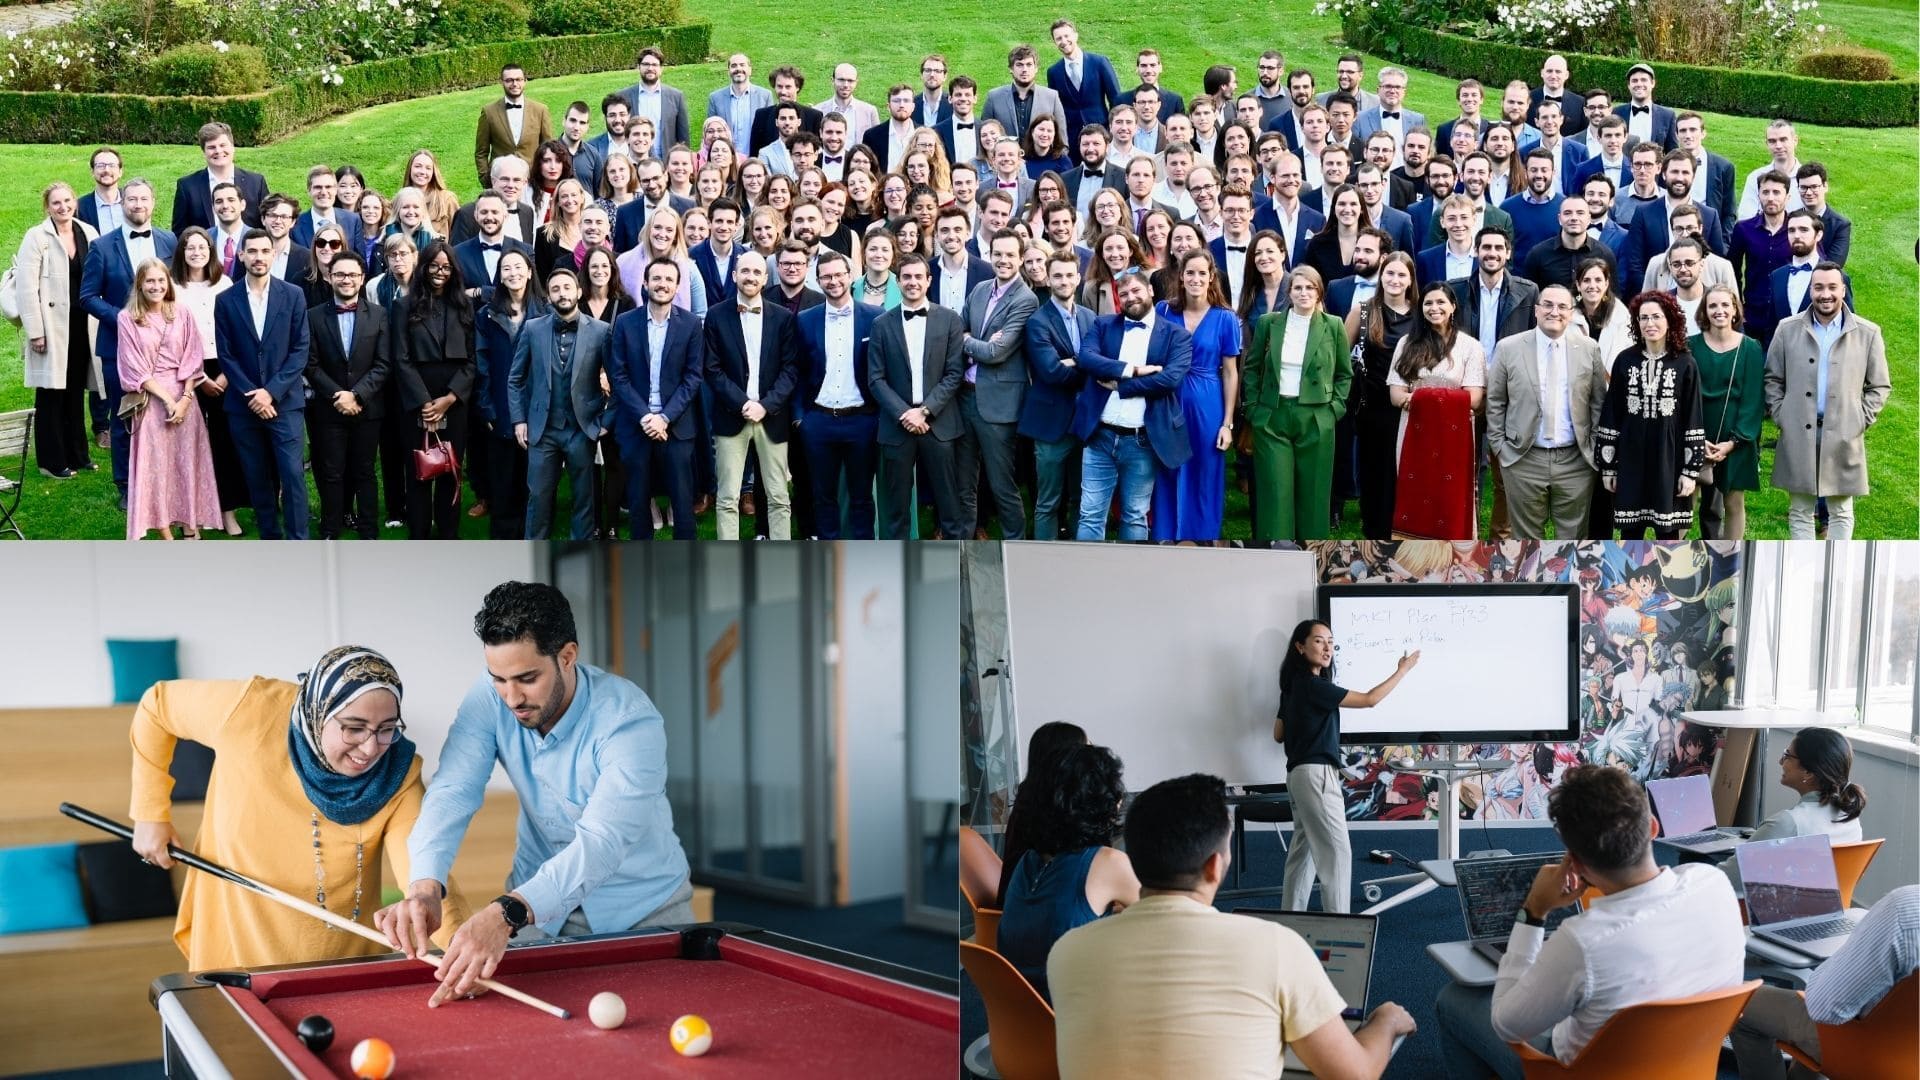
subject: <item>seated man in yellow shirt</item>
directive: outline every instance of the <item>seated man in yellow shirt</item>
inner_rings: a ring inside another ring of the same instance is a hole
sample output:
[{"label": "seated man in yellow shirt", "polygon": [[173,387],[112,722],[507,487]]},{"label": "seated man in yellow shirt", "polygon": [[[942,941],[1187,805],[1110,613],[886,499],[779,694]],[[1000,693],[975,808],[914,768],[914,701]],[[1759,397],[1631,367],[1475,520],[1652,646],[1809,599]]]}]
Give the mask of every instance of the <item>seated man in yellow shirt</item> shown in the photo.
[{"label": "seated man in yellow shirt", "polygon": [[1304,938],[1277,923],[1218,911],[1211,904],[1229,865],[1230,822],[1222,780],[1197,774],[1155,784],[1134,801],[1125,824],[1126,849],[1142,886],[1139,901],[1123,912],[1074,929],[1057,940],[1046,963],[1055,1016],[1058,1061],[1062,1078],[1168,1077],[1188,1074],[1201,1062],[1210,1077],[1273,1077],[1281,1074],[1288,1045],[1315,1076],[1372,1079],[1383,1073],[1397,1038],[1415,1031],[1413,1018],[1396,1003],[1381,1004],[1357,1031],[1350,1031],[1341,1015],[1346,1006]]}]

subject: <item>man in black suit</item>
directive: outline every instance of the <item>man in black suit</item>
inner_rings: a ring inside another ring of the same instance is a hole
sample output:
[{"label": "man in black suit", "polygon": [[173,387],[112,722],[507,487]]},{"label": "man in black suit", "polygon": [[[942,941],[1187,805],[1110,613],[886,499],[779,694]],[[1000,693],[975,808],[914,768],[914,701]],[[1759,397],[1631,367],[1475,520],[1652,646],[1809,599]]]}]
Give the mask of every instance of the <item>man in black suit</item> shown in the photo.
[{"label": "man in black suit", "polygon": [[238,168],[234,165],[234,144],[231,127],[219,121],[211,121],[199,128],[198,137],[206,167],[179,178],[173,199],[170,231],[177,235],[187,227],[197,226],[211,230],[214,224],[211,200],[213,188],[222,183],[233,183],[240,192],[246,207],[246,223],[254,228],[260,225],[261,205],[268,193],[267,181],[261,174]]},{"label": "man in black suit", "polygon": [[1269,115],[1263,130],[1277,132],[1286,140],[1289,150],[1296,154],[1301,153],[1303,112],[1309,106],[1315,104],[1315,80],[1312,71],[1299,67],[1287,75],[1288,106]]},{"label": "man in black suit", "polygon": [[348,504],[366,508],[356,524],[362,539],[377,539],[379,522],[370,509],[375,506],[375,458],[384,415],[384,389],[391,370],[390,342],[385,311],[379,304],[360,302],[366,267],[356,251],[339,252],[328,268],[332,298],[307,310],[310,350],[305,379],[312,392],[308,421],[312,464],[321,504],[320,538],[330,540],[341,537]]},{"label": "man in black suit", "polygon": [[799,95],[804,86],[804,77],[798,68],[790,65],[774,68],[770,75],[770,85],[774,94],[774,102],[755,111],[751,122],[749,154],[756,157],[762,149],[780,138],[775,122],[778,106],[785,104],[796,106],[800,120],[800,129],[818,135],[823,114],[817,109],[800,103]]},{"label": "man in black suit", "polygon": [[474,235],[452,246],[452,253],[464,283],[468,283],[470,294],[477,296],[481,290],[495,282],[500,256],[509,251],[519,251],[532,261],[534,254],[532,245],[504,236],[503,229],[508,218],[507,204],[503,196],[495,189],[488,189],[475,198],[471,206],[471,215],[477,229]]},{"label": "man in black suit", "polygon": [[1073,202],[1077,216],[1084,218],[1094,196],[1103,187],[1125,189],[1125,177],[1123,169],[1106,161],[1110,138],[1107,129],[1101,124],[1088,124],[1081,129],[1078,142],[1078,163],[1062,175],[1068,197]]},{"label": "man in black suit", "polygon": [[1569,69],[1564,57],[1557,53],[1548,56],[1541,67],[1542,85],[1531,88],[1529,98],[1528,122],[1538,127],[1537,117],[1540,104],[1545,100],[1553,100],[1561,104],[1563,119],[1562,134],[1570,137],[1579,135],[1585,129],[1587,121],[1583,110],[1584,102],[1580,95],[1567,90]]},{"label": "man in black suit", "polygon": [[[1462,332],[1473,336],[1481,343],[1484,354],[1491,357],[1498,340],[1534,328],[1538,286],[1509,272],[1511,241],[1506,233],[1490,226],[1482,228],[1476,236],[1477,272],[1468,278],[1450,283],[1457,305],[1456,324]],[[1488,529],[1494,539],[1511,539],[1512,530],[1507,510],[1504,485],[1497,459],[1487,458],[1492,477],[1493,508]]]},{"label": "man in black suit", "polygon": [[903,304],[879,317],[873,325],[866,357],[869,391],[878,408],[877,440],[881,501],[881,539],[909,539],[915,510],[914,483],[918,466],[924,466],[941,533],[952,540],[968,538],[957,492],[954,449],[964,429],[957,397],[963,383],[965,361],[962,355],[963,324],[960,316],[928,301],[929,269],[924,257],[912,252],[901,259],[896,271]]},{"label": "man in black suit", "polygon": [[1697,112],[1683,111],[1676,114],[1675,129],[1677,148],[1690,154],[1695,162],[1695,177],[1691,193],[1693,201],[1714,209],[1719,216],[1721,228],[1720,245],[1722,251],[1730,241],[1735,220],[1736,198],[1734,168],[1730,160],[1705,148],[1703,144],[1705,133],[1703,117]]},{"label": "man in black suit", "polygon": [[888,118],[866,130],[861,137],[861,143],[873,150],[886,170],[893,171],[898,169],[906,156],[908,145],[914,130],[913,113],[916,97],[910,85],[901,83],[890,88],[886,101]]},{"label": "man in black suit", "polygon": [[[978,99],[978,85],[970,76],[960,75],[953,79],[940,108],[946,117],[932,126],[942,143],[954,172],[972,169],[973,163],[982,157],[977,136],[981,119],[975,112]],[[916,97],[916,109],[920,101]]]},{"label": "man in black suit", "polygon": [[1614,107],[1614,113],[1627,121],[1629,134],[1639,140],[1656,142],[1665,150],[1670,151],[1676,147],[1675,115],[1672,109],[1653,102],[1655,82],[1654,72],[1650,65],[1636,62],[1628,71],[1627,82],[1630,100]]},{"label": "man in black suit", "polygon": [[591,539],[596,515],[593,475],[594,444],[607,431],[614,407],[599,387],[610,351],[612,330],[596,319],[580,317],[578,304],[581,288],[577,274],[567,267],[557,267],[546,282],[550,312],[528,320],[517,339],[509,376],[509,415],[517,444],[528,453],[528,493],[525,533],[529,540],[548,539],[561,464],[569,474],[572,493],[571,539]]},{"label": "man in black suit", "polygon": [[921,64],[922,91],[914,95],[911,122],[917,126],[934,126],[951,118],[950,87],[947,93],[943,93],[943,87],[947,80],[948,68],[947,62],[943,55],[936,53],[925,56]]},{"label": "man in black suit", "polygon": [[693,465],[694,410],[705,368],[703,335],[698,318],[673,305],[679,285],[680,267],[670,259],[656,258],[647,264],[644,278],[645,306],[616,318],[607,369],[616,408],[615,428],[628,474],[628,509],[634,539],[651,540],[653,481],[656,470],[664,475],[673,519],[673,539],[696,540]]},{"label": "man in black suit", "polygon": [[[492,185],[486,190],[498,193],[506,208],[500,235],[531,246],[535,235],[536,222],[534,208],[523,200],[530,172],[526,161],[512,154],[494,159],[490,170]],[[475,217],[476,200],[460,207],[453,220],[449,242],[456,247],[481,232]],[[475,279],[465,278],[468,283],[474,283]]]},{"label": "man in black suit", "polygon": [[716,453],[717,494],[716,537],[722,540],[739,539],[739,500],[749,449],[758,461],[761,493],[768,513],[768,536],[775,540],[792,539],[788,455],[791,426],[790,403],[800,376],[800,346],[795,315],[763,295],[769,274],[765,259],[748,251],[732,258],[733,297],[709,309],[704,329],[707,352],[707,379],[713,398],[712,426]]}]

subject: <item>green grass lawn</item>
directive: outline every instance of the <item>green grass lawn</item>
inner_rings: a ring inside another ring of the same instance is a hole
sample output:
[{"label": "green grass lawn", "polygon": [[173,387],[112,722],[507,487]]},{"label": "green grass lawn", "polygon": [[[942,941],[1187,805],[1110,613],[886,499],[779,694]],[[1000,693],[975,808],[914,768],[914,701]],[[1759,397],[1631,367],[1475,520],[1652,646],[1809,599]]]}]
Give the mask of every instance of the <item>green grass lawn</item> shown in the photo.
[{"label": "green grass lawn", "polygon": [[[1893,370],[1894,394],[1868,441],[1873,494],[1857,503],[1858,537],[1915,537],[1920,478],[1915,357],[1920,347],[1916,316],[1920,293],[1913,248],[1919,206],[1920,146],[1912,129],[1857,130],[1802,125],[1801,158],[1825,161],[1834,177],[1833,203],[1856,223],[1849,268],[1862,315],[1882,325]],[[942,51],[954,73],[968,72],[988,87],[1005,81],[1005,52],[1014,42],[1029,41],[1052,59],[1045,28],[1057,11],[1037,8],[1010,33],[1005,5],[959,0],[929,10],[890,4],[880,25],[874,8],[802,0],[776,17],[743,21],[718,0],[686,0],[688,18],[712,21],[716,57],[743,50],[754,58],[759,76],[781,61],[799,65],[810,80],[802,96],[810,102],[829,96],[831,65],[850,58],[861,67],[860,97],[879,101],[893,82],[917,82],[918,61],[926,51]],[[1258,6],[1183,5],[1176,13],[1072,4],[1059,9],[1077,18],[1087,47],[1112,57],[1128,82],[1135,50],[1150,44],[1163,54],[1166,84],[1186,92],[1196,88],[1206,65],[1233,62],[1250,84],[1254,55],[1270,44],[1283,49],[1290,66],[1308,65],[1328,81],[1340,47],[1336,22],[1311,16],[1312,0],[1277,0]],[[240,164],[266,173],[276,190],[299,192],[306,167],[316,162],[358,164],[376,187],[391,193],[408,153],[424,144],[437,152],[457,190],[471,197],[471,134],[478,109],[496,91],[481,89],[372,108],[328,121],[268,147],[241,149]],[[125,530],[103,470],[59,483],[31,475],[20,515],[29,536],[37,538],[118,538]],[[61,146],[0,145],[0,174],[16,178],[0,189],[0,245],[15,246],[23,230],[41,218],[37,193],[54,178],[85,185],[90,142]],[[1856,41],[1891,52],[1902,71],[1913,71],[1917,17],[1911,0],[1856,0],[1822,9]],[[1764,119],[1710,115],[1708,145],[1732,159],[1741,174],[1765,161]],[[128,146],[128,174],[155,178],[166,220],[173,179],[201,165],[197,148]],[[629,81],[622,71],[544,80],[535,72],[530,94],[558,111],[575,98],[593,102]],[[22,387],[19,332],[0,322],[0,411],[31,406],[32,393]],[[1748,497],[1750,537],[1784,538],[1787,495],[1769,488]],[[671,68],[667,81],[686,90],[695,113],[703,113],[705,95],[725,81],[723,62]],[[1408,103],[1437,122],[1451,113],[1451,79],[1415,72]],[[1243,539],[1250,531],[1243,497],[1230,493],[1228,534]],[[1357,536],[1357,506],[1341,535]],[[484,522],[467,522],[468,534],[484,535]],[[1771,449],[1763,449],[1762,477],[1770,472]],[[712,535],[710,513],[701,534]]]}]

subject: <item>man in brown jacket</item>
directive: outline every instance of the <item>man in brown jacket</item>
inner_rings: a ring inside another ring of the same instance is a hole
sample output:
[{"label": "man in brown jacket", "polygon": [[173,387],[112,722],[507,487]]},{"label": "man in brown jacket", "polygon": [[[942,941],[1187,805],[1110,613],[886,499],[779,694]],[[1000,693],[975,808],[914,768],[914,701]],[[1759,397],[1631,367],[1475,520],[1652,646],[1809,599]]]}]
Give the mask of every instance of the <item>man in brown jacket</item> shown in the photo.
[{"label": "man in brown jacket", "polygon": [[1767,411],[1781,429],[1771,483],[1790,494],[1788,518],[1791,539],[1815,539],[1815,503],[1824,496],[1828,509],[1828,539],[1852,539],[1854,496],[1869,493],[1864,437],[1890,394],[1890,375],[1881,328],[1846,308],[1846,280],[1839,264],[1823,261],[1813,269],[1807,309],[1780,321],[1767,353],[1764,382]]},{"label": "man in brown jacket", "polygon": [[511,155],[520,157],[531,165],[536,150],[541,143],[554,138],[554,129],[547,107],[525,98],[527,75],[519,64],[506,64],[499,75],[504,98],[490,102],[482,108],[477,125],[474,161],[481,188],[489,187],[491,161],[496,157]]}]

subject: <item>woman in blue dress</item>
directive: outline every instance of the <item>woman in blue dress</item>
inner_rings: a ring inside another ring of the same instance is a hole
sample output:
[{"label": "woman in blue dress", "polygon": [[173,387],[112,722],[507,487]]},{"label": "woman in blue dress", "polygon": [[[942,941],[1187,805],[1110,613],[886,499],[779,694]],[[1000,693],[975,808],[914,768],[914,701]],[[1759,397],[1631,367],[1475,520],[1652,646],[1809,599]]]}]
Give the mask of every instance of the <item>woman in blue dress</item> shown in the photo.
[{"label": "woman in blue dress", "polygon": [[1242,349],[1241,322],[1227,300],[1221,273],[1206,248],[1191,250],[1179,258],[1177,299],[1157,304],[1156,316],[1180,323],[1193,338],[1193,365],[1180,387],[1180,400],[1194,454],[1177,469],[1159,469],[1153,493],[1151,537],[1160,541],[1217,541],[1220,537],[1224,513],[1226,453],[1232,445],[1234,410],[1238,394],[1238,358]]}]

